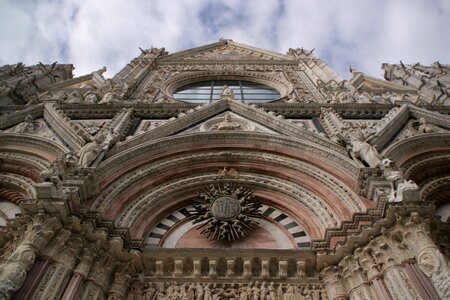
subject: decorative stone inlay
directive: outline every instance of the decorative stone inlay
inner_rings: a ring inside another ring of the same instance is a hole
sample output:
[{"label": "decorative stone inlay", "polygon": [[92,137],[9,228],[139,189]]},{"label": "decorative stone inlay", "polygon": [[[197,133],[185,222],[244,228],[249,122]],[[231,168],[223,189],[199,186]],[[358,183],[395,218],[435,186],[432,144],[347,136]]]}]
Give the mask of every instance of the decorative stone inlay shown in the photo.
[{"label": "decorative stone inlay", "polygon": [[193,205],[196,211],[193,223],[205,222],[198,229],[202,229],[201,234],[208,238],[220,241],[233,241],[247,236],[249,231],[255,230],[258,223],[251,218],[261,218],[261,213],[259,209],[261,205],[259,201],[255,200],[252,191],[234,183],[226,182],[222,184],[210,185],[199,192],[197,201],[199,204]]}]

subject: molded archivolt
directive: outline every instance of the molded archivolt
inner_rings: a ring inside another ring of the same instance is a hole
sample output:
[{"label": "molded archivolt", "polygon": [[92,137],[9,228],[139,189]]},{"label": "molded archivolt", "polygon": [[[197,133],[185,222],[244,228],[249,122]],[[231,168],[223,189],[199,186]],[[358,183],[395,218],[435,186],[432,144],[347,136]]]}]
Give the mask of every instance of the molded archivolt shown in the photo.
[{"label": "molded archivolt", "polygon": [[284,97],[292,92],[293,87],[291,83],[276,76],[265,74],[267,73],[262,73],[246,71],[203,71],[201,72],[191,72],[177,76],[175,76],[167,81],[162,88],[163,92],[168,96],[172,96],[177,89],[181,87],[192,83],[211,80],[239,80],[260,83],[277,89],[280,93],[280,98]]},{"label": "molded archivolt", "polygon": [[67,151],[63,146],[47,140],[43,138],[25,134],[21,135],[15,134],[2,134],[0,138],[0,197],[17,205],[25,199],[36,197],[34,185],[41,181],[40,172],[47,169],[51,162],[61,156]]},{"label": "molded archivolt", "polygon": [[0,141],[0,153],[24,153],[34,157],[37,160],[48,162],[51,162],[60,157],[65,153],[68,152],[67,148],[52,141],[50,141],[44,138],[27,134],[2,134]]},{"label": "molded archivolt", "polygon": [[[132,238],[145,239],[154,227],[165,217],[192,203],[201,189],[206,185],[222,181],[231,181],[253,190],[255,195],[264,204],[287,214],[302,228],[310,239],[323,239],[326,229],[340,227],[342,220],[351,220],[354,213],[365,212],[367,208],[374,207],[374,203],[354,193],[357,174],[344,172],[346,167],[339,168],[329,162],[331,157],[323,158],[312,150],[318,145],[310,145],[307,152],[302,147],[292,148],[292,140],[285,139],[285,144],[273,143],[265,136],[265,143],[258,142],[257,135],[248,133],[246,144],[240,137],[246,134],[227,132],[226,138],[218,142],[211,138],[211,133],[203,133],[162,139],[135,147],[111,157],[99,165],[98,173],[99,187],[102,192],[91,202],[90,210],[99,211],[104,219],[115,220],[117,226],[130,228]],[[217,171],[225,166],[235,168],[240,174],[238,178],[218,178]],[[346,159],[340,154],[334,154],[342,160]],[[168,144],[162,148],[157,147],[162,144]],[[347,159],[349,166],[353,161]]]},{"label": "molded archivolt", "polygon": [[421,200],[433,202],[439,211],[440,207],[450,204],[450,133],[436,133],[429,134],[419,135],[402,141],[391,146],[386,152],[386,156],[394,159],[395,163],[401,168],[405,170],[405,177],[419,184]]}]

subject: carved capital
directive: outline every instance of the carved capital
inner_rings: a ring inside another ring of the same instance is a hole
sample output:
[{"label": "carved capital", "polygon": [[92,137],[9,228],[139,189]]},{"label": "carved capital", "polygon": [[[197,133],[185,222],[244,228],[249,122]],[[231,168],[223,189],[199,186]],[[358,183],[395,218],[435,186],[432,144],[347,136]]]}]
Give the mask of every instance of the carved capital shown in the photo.
[{"label": "carved capital", "polygon": [[328,294],[335,297],[331,299],[347,299],[348,295],[342,279],[343,279],[340,271],[338,267],[334,266],[328,266],[323,269],[320,274],[324,281]]}]

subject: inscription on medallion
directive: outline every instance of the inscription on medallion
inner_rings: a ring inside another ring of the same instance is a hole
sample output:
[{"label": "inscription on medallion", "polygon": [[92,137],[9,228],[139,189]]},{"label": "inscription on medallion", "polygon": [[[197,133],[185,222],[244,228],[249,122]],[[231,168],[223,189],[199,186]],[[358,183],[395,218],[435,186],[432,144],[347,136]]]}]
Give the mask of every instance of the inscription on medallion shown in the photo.
[{"label": "inscription on medallion", "polygon": [[230,220],[234,219],[239,215],[241,210],[241,206],[238,200],[235,198],[228,196],[224,196],[217,198],[212,204],[211,211],[214,216],[219,219],[224,220]]}]

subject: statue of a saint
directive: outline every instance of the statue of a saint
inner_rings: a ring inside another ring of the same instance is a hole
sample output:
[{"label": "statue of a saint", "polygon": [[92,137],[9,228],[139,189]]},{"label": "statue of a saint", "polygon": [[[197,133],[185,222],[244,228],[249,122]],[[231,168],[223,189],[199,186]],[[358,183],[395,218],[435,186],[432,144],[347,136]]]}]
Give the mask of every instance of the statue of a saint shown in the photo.
[{"label": "statue of a saint", "polygon": [[36,124],[34,123],[33,116],[31,115],[27,115],[24,122],[16,126],[15,130],[13,131],[16,133],[33,133],[36,129]]},{"label": "statue of a saint", "polygon": [[222,95],[234,95],[234,93],[232,89],[226,85],[224,85],[222,93]]},{"label": "statue of a saint", "polygon": [[381,161],[380,156],[376,148],[367,141],[371,138],[371,135],[365,136],[361,129],[357,129],[357,130],[351,133],[350,132],[346,133],[344,139],[350,149],[351,153],[357,158],[361,159],[361,160],[369,165],[369,167],[374,168],[380,165]]},{"label": "statue of a saint", "polygon": [[419,132],[422,133],[431,133],[438,132],[438,128],[435,126],[431,124],[429,124],[425,118],[422,117],[418,120],[420,121],[420,125],[418,129]]},{"label": "statue of a saint", "polygon": [[220,99],[234,99],[234,93],[232,89],[226,85],[224,85],[223,88],[223,90],[220,96]]},{"label": "statue of a saint", "polygon": [[89,167],[90,165],[95,159],[102,149],[102,144],[104,140],[104,136],[100,133],[95,137],[94,141],[88,143],[84,145],[79,154],[79,165],[83,167]]}]

